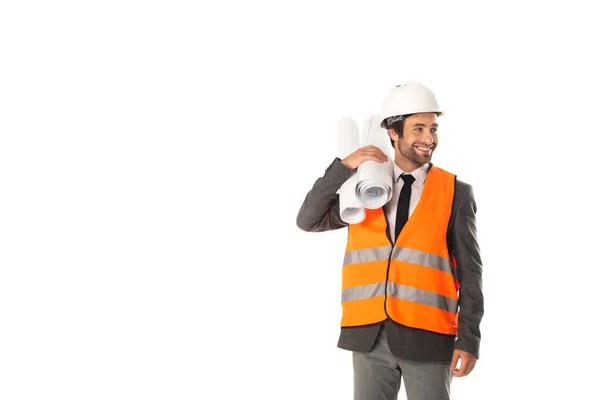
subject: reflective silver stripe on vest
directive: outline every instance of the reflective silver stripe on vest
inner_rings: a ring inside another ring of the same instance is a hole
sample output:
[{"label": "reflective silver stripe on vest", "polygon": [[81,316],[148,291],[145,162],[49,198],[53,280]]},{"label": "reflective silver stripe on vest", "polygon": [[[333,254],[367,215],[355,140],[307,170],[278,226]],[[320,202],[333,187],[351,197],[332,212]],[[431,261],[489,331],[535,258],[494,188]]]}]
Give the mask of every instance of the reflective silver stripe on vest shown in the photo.
[{"label": "reflective silver stripe on vest", "polygon": [[381,296],[385,296],[385,283],[378,283],[374,284],[371,284],[353,287],[342,290],[342,302],[352,301],[359,300],[367,299],[372,297]]},{"label": "reflective silver stripe on vest", "polygon": [[[388,295],[400,299],[435,307],[452,313],[456,313],[458,306],[458,301],[439,294],[411,287],[393,283],[388,283]],[[385,283],[363,285],[345,289],[342,292],[342,302],[361,300],[368,299],[373,297],[385,295]]]},{"label": "reflective silver stripe on vest", "polygon": [[388,260],[391,250],[391,246],[382,246],[384,247],[369,248],[360,250],[356,250],[350,251],[345,253],[344,261],[344,265],[361,263]]},{"label": "reflective silver stripe on vest", "polygon": [[452,273],[451,263],[449,259],[432,254],[412,249],[398,247],[394,247],[392,254],[392,259],[419,265],[436,269],[443,272]]},{"label": "reflective silver stripe on vest", "polygon": [[[398,247],[394,247],[391,259],[410,263],[432,268],[449,273],[453,273],[449,259],[428,253],[412,249]],[[380,261],[387,261],[391,248],[389,245],[384,247],[370,248],[350,251],[345,253],[344,261],[344,265]]]},{"label": "reflective silver stripe on vest", "polygon": [[410,301],[434,307],[453,313],[457,312],[458,301],[436,293],[394,283],[388,283],[388,295],[396,298]]}]

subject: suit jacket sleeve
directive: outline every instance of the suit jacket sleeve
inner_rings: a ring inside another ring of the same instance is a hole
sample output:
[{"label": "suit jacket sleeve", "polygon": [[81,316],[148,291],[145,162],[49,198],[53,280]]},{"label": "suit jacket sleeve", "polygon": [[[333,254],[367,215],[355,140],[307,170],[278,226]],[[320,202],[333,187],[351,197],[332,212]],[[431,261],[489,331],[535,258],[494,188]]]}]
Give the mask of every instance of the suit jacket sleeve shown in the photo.
[{"label": "suit jacket sleeve", "polygon": [[480,326],[484,311],[484,305],[482,289],[482,264],[477,236],[476,221],[476,214],[477,208],[472,187],[467,184],[463,183],[466,187],[463,195],[456,199],[458,203],[454,223],[451,229],[451,239],[456,259],[457,277],[460,285],[459,294],[459,306],[458,333],[455,348],[461,350],[469,352],[479,358],[479,351],[481,335]]},{"label": "suit jacket sleeve", "polygon": [[303,202],[297,215],[297,226],[304,231],[311,232],[320,232],[339,229],[349,225],[340,218],[339,195],[337,192],[346,180],[350,178],[355,171],[342,164],[340,159],[336,158],[327,168],[323,176],[317,179],[311,189],[307,194]]}]

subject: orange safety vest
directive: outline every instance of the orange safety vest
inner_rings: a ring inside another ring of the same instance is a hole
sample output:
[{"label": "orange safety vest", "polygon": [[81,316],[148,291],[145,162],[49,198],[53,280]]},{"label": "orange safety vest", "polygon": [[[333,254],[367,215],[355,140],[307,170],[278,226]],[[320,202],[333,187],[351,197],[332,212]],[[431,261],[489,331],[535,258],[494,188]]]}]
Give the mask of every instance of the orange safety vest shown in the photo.
[{"label": "orange safety vest", "polygon": [[419,202],[393,245],[387,235],[387,222],[383,208],[366,210],[366,217],[360,224],[350,224],[342,274],[342,327],[362,326],[382,322],[388,318],[403,325],[444,334],[457,335],[458,301],[458,285],[453,263],[450,258],[447,243],[447,231],[451,213],[454,193],[455,175],[432,165],[429,171]]}]

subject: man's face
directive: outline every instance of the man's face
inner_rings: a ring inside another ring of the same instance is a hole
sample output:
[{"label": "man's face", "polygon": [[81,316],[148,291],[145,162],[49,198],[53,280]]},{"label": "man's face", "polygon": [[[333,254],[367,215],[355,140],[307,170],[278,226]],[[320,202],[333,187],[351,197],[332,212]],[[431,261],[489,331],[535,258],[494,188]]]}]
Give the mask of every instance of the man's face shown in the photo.
[{"label": "man's face", "polygon": [[396,142],[397,154],[399,151],[401,157],[412,163],[417,168],[431,161],[432,155],[438,143],[437,132],[438,127],[437,120],[437,115],[434,113],[421,113],[410,116],[404,120],[404,131],[401,138],[395,132],[391,131],[392,137]]}]

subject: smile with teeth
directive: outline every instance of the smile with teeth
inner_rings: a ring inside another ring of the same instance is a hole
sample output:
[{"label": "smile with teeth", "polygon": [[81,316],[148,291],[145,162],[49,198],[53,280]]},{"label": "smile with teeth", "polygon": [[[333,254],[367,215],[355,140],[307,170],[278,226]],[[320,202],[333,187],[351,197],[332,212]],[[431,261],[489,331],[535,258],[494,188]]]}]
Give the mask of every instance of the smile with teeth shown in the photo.
[{"label": "smile with teeth", "polygon": [[418,149],[424,152],[426,152],[432,149],[433,146],[414,146]]}]

